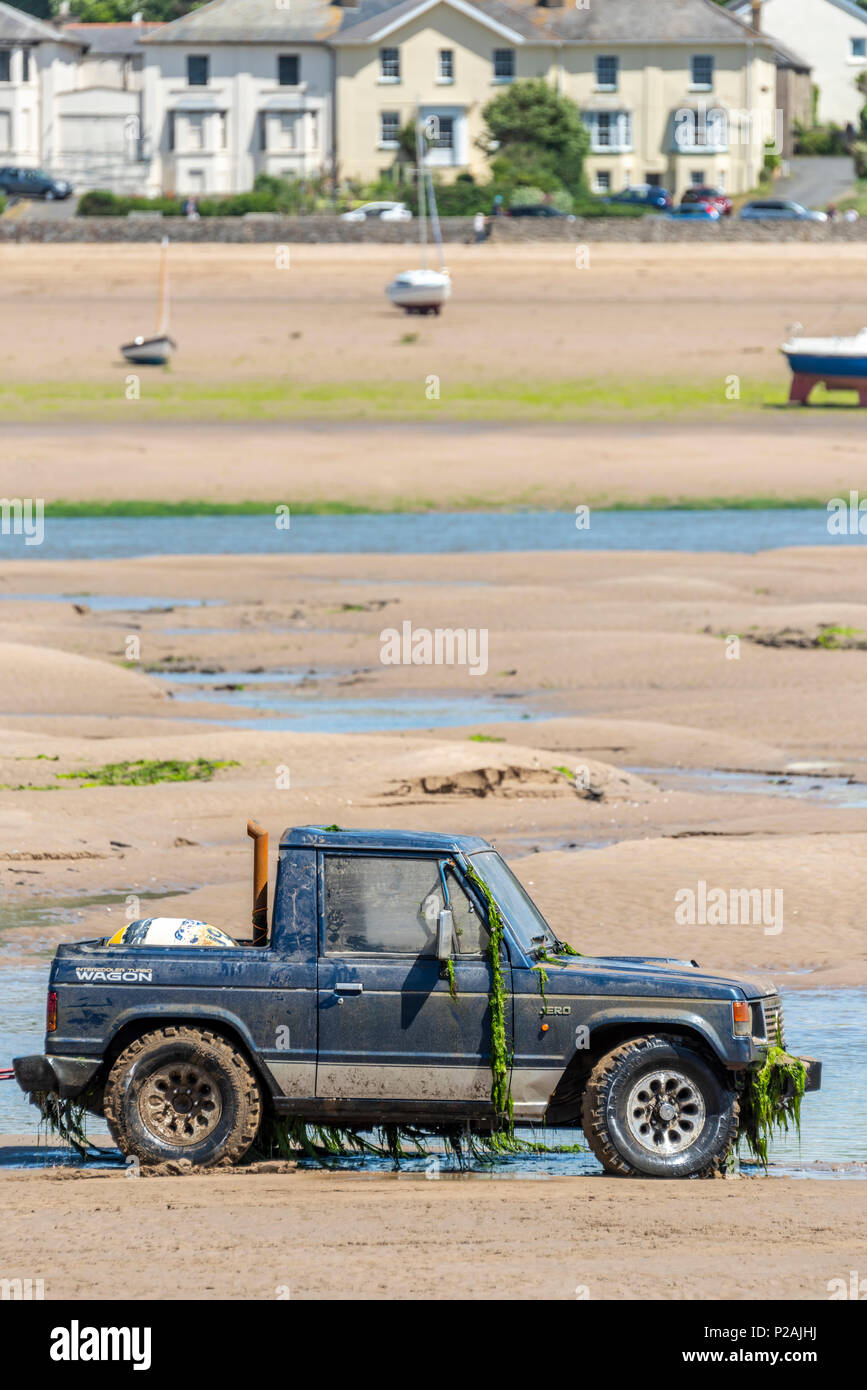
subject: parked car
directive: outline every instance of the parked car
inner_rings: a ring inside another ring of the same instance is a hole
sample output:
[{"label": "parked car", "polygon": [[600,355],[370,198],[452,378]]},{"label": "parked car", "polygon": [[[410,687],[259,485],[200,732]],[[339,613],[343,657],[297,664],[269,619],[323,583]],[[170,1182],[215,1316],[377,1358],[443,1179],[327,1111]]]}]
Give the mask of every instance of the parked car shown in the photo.
[{"label": "parked car", "polygon": [[805,208],[802,204],[791,200],[779,199],[760,199],[751,201],[742,208],[739,215],[741,219],[756,220],[762,219],[775,220],[802,220],[824,222],[828,220],[826,213]]},{"label": "parked car", "polygon": [[38,169],[22,168],[6,166],[0,169],[0,191],[7,195],[29,198],[42,198],[46,200],[67,199],[73,192],[72,185],[65,180],[55,179]]},{"label": "parked car", "polygon": [[509,215],[513,217],[558,218],[565,218],[570,221],[575,221],[574,215],[562,211],[549,204],[530,204],[514,207],[509,210]]},{"label": "parked car", "polygon": [[668,217],[681,221],[687,220],[692,221],[710,221],[715,222],[720,220],[721,214],[718,208],[708,202],[691,202],[683,204],[667,213]]},{"label": "parked car", "polygon": [[721,189],[709,186],[695,186],[686,190],[681,199],[681,205],[699,202],[707,203],[716,208],[722,216],[731,215],[733,208],[732,199]]},{"label": "parked car", "polygon": [[412,220],[413,214],[403,202],[383,201],[367,203],[341,214],[341,220],[352,222],[360,222],[377,219],[387,221],[403,222]]},{"label": "parked car", "polygon": [[659,186],[646,184],[630,186],[618,193],[605,198],[605,203],[624,204],[666,210],[672,207],[673,201],[671,194],[665,189]]}]

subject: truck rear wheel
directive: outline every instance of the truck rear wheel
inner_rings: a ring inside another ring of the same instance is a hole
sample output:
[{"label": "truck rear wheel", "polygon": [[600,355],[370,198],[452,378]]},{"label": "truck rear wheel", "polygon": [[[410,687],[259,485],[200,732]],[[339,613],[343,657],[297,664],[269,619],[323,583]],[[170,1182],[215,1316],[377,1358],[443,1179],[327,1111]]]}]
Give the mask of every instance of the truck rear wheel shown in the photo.
[{"label": "truck rear wheel", "polygon": [[727,1088],[706,1056],[689,1043],[660,1034],[630,1040],[601,1058],[591,1072],[582,1101],[582,1124],[586,1139],[607,1172],[630,1177],[711,1177],[721,1171],[737,1137],[739,1107],[736,1092]]},{"label": "truck rear wheel", "polygon": [[103,1110],[113,1138],[124,1155],[136,1155],[143,1164],[156,1164],[171,1159],[185,1158],[198,1167],[239,1162],[256,1138],[262,1114],[262,1100],[258,1082],[244,1056],[231,1042],[212,1032],[181,1026],[166,1026],[135,1039],[117,1058],[106,1081]]}]

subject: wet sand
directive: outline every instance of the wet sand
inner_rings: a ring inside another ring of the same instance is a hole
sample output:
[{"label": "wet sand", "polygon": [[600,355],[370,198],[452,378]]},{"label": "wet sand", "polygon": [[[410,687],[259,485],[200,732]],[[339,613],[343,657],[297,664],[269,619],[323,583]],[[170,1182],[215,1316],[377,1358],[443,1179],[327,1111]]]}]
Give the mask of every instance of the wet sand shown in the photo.
[{"label": "wet sand", "polygon": [[[532,1181],[478,1177],[354,1176],[306,1172],[128,1180],[126,1173],[82,1175],[57,1171],[0,1174],[0,1226],[5,1268],[45,1279],[45,1298],[222,1299],[423,1299],[450,1297],[531,1300],[828,1299],[830,1281],[859,1268],[867,1227],[863,1205],[854,1200],[861,1184],[772,1179],[679,1184],[597,1178]],[[125,1250],[122,1271],[104,1258],[107,1230],[114,1248]]]},{"label": "wet sand", "polygon": [[[486,834],[511,858],[560,933],[583,952],[674,953],[717,965],[769,968],[790,986],[867,983],[863,912],[867,740],[862,719],[867,651],[763,647],[750,637],[789,629],[814,636],[828,623],[867,633],[864,553],[828,548],[744,556],[641,554],[442,556],[214,557],[6,566],[2,593],[80,593],[78,598],[8,601],[0,609],[0,783],[0,815],[3,849],[0,877],[12,903],[36,894],[197,890],[174,904],[237,933],[248,912],[246,817],[253,814],[275,834],[293,822],[428,828]],[[314,716],[321,701],[351,720],[358,699],[410,711],[418,698],[460,702],[456,727],[352,733],[315,733],[265,729],[275,685],[256,682],[263,669],[297,674],[276,717]],[[388,666],[380,663],[381,632],[409,620],[414,627],[463,626],[488,630],[489,666],[482,676],[457,666]],[[720,887],[759,887],[784,893],[783,925],[681,925],[674,919],[675,893],[700,881]],[[83,788],[58,775],[134,758],[199,758],[238,762],[206,782]],[[166,678],[174,667],[216,672],[262,699],[262,711]],[[758,792],[721,789],[713,775],[677,780],[677,768],[773,774]],[[158,611],[105,612],[87,602],[97,594],[154,596]],[[562,771],[584,767],[600,797],[587,800]],[[159,597],[212,599],[210,606],[159,612]],[[832,804],[827,778],[854,779],[844,790],[863,805]],[[4,951],[29,955],[26,931],[5,932]],[[479,696],[494,715],[470,723]],[[140,661],[123,662],[130,637],[139,643]],[[76,930],[102,929],[104,910]],[[724,637],[742,633],[737,660]]]},{"label": "wet sand", "polygon": [[[56,500],[198,499],[372,506],[553,506],[716,498],[826,499],[864,484],[861,416],[845,403],[812,411],[783,411],[789,373],[778,346],[795,319],[817,334],[857,331],[867,314],[852,286],[863,280],[867,246],[593,246],[589,270],[576,270],[572,247],[553,245],[448,249],[456,292],[442,319],[406,319],[386,303],[382,287],[407,258],[405,248],[379,246],[291,248],[290,269],[276,269],[274,246],[180,246],[172,248],[173,331],[180,345],[169,369],[142,373],[138,399],[127,399],[129,370],[116,345],[149,328],[155,311],[156,250],[146,246],[1,246],[0,251],[0,396],[7,493]],[[269,383],[267,400],[245,394]]]}]

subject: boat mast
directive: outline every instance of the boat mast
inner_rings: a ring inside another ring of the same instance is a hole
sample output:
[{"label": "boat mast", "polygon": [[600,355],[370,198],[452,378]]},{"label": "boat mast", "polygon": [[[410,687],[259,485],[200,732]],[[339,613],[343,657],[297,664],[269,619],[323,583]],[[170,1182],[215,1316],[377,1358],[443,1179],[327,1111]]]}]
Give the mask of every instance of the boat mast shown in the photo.
[{"label": "boat mast", "polygon": [[168,300],[167,261],[168,237],[163,237],[161,245],[161,255],[159,279],[157,325],[157,336],[165,336],[168,331]]},{"label": "boat mast", "polygon": [[416,149],[420,226],[420,234],[423,268],[428,269],[427,216],[426,212],[425,159],[425,137],[419,109],[417,105],[416,128]]}]

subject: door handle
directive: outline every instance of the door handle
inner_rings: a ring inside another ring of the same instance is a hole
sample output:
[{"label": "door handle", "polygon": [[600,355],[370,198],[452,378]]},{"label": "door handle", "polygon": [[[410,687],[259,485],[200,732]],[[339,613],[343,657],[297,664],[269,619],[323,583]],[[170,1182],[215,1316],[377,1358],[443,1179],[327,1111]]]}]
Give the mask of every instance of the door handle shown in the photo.
[{"label": "door handle", "polygon": [[339,994],[356,995],[360,995],[363,991],[363,982],[337,982],[334,987],[334,991]]}]

